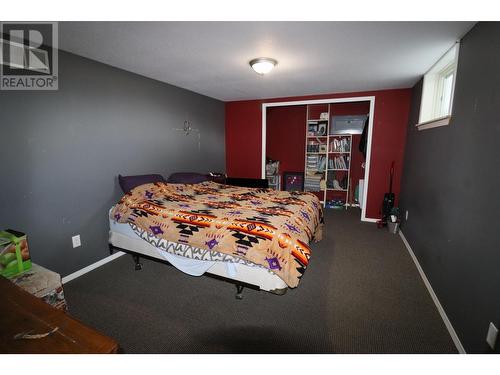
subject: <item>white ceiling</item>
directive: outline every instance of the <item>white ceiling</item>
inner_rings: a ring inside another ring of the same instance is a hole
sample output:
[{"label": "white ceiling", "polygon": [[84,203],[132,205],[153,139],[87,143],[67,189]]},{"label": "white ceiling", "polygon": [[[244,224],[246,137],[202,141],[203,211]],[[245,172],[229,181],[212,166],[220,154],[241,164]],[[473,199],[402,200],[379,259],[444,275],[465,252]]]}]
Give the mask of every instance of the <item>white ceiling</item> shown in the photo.
[{"label": "white ceiling", "polygon": [[[59,22],[59,44],[61,49],[95,60],[224,101],[384,89],[412,87],[437,59],[473,26],[475,22]],[[253,58],[262,56],[273,57],[280,63],[268,76],[258,76],[247,64]]]}]

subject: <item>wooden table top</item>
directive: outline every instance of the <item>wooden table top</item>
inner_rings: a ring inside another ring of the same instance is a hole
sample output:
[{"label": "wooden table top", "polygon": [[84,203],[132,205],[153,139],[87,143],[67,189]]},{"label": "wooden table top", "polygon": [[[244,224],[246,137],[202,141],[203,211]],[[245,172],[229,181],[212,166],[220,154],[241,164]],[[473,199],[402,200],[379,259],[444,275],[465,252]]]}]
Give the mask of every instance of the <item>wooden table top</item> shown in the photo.
[{"label": "wooden table top", "polygon": [[[7,279],[0,276],[0,353],[6,354],[11,353],[54,354],[67,353],[116,353],[119,345],[112,339],[85,325],[61,310],[53,307],[25,291]],[[52,332],[44,337],[34,338],[27,338],[30,336],[41,335]]]}]

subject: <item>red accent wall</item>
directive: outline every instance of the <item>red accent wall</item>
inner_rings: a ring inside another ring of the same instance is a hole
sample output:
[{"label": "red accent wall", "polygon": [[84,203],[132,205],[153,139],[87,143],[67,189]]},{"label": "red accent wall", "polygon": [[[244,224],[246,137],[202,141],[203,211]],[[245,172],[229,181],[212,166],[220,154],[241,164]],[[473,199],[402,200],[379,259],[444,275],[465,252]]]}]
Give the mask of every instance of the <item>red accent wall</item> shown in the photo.
[{"label": "red accent wall", "polygon": [[266,155],[274,160],[280,160],[280,175],[284,172],[304,172],[305,162],[304,156],[305,152],[305,140],[306,128],[305,130],[307,110],[306,106],[289,106],[285,107],[274,107],[268,108],[266,125]]},{"label": "red accent wall", "polygon": [[261,178],[262,147],[261,143],[262,119],[262,103],[302,100],[367,96],[375,96],[375,106],[371,161],[371,168],[369,179],[367,202],[367,218],[380,218],[380,209],[383,196],[388,187],[390,163],[395,160],[395,171],[393,191],[396,195],[396,205],[398,205],[405,143],[411,95],[411,89],[395,89],[354,93],[328,94],[309,96],[266,99],[245,101],[227,102],[225,106],[226,148],[226,173],[232,177]]},{"label": "red accent wall", "polygon": [[261,178],[262,168],[262,139],[261,132],[262,128],[261,101],[241,101],[239,102],[228,102],[225,106],[225,133],[226,155],[226,172],[229,177],[236,177]]}]

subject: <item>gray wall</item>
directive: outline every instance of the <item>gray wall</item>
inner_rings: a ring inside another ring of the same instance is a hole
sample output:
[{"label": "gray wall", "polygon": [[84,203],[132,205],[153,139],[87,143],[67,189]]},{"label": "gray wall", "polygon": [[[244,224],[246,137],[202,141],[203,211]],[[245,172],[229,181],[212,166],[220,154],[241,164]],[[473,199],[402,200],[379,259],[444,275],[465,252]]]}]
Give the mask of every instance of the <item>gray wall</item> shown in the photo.
[{"label": "gray wall", "polygon": [[[59,55],[59,91],[0,91],[0,127],[1,131],[0,154],[1,167],[0,202],[0,229],[11,228],[26,232],[33,261],[58,272],[64,276],[107,256],[108,210],[122,195],[117,180],[117,174],[135,174],[160,173],[166,177],[174,171],[194,171],[201,172],[225,170],[224,127],[224,103],[204,96],[61,51]],[[174,128],[182,128],[185,119],[189,119],[200,134],[200,148],[197,133],[186,136]],[[71,235],[81,234],[82,247],[72,249]]]},{"label": "gray wall", "polygon": [[485,340],[490,320],[500,329],[500,200],[498,196],[500,180],[500,49],[500,23],[478,23],[461,41],[452,123],[448,126],[418,132],[414,126],[418,120],[422,82],[414,86],[406,149],[401,201],[402,212],[409,211],[409,220],[402,225],[403,231],[416,255],[467,352],[490,352]]}]

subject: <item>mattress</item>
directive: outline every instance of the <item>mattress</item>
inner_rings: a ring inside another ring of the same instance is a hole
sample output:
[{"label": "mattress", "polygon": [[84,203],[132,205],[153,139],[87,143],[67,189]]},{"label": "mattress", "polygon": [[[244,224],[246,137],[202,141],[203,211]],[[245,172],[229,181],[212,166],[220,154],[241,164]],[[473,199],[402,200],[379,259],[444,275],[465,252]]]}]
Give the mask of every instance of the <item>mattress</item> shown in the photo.
[{"label": "mattress", "polygon": [[[110,232],[109,233],[109,243],[116,247],[131,251],[155,258],[168,261],[175,267],[183,272],[193,276],[200,276],[206,273],[231,279],[254,285],[258,287],[262,290],[282,294],[286,291],[287,287],[286,283],[273,272],[259,265],[247,262],[246,264],[220,261],[192,259],[167,252],[165,249],[154,246],[150,243],[139,236],[128,223],[119,223],[109,217]],[[169,241],[165,241],[173,247],[186,246]],[[192,250],[196,251],[196,247]]]},{"label": "mattress", "polygon": [[[128,223],[139,237],[156,247],[162,248],[169,252],[189,258],[238,263],[248,263],[257,264],[270,270],[284,281],[288,287],[294,288],[298,286],[309,264],[311,253],[310,243],[321,239],[323,223],[321,204],[317,196],[311,193],[279,191],[247,188],[220,184],[208,181],[196,184],[172,184],[160,182],[144,184],[136,187],[122,197],[112,210],[110,216],[119,223]],[[165,241],[171,241],[189,246],[185,252],[180,246],[173,250]]]}]

